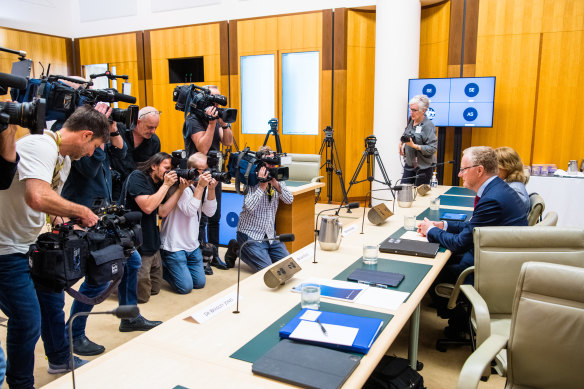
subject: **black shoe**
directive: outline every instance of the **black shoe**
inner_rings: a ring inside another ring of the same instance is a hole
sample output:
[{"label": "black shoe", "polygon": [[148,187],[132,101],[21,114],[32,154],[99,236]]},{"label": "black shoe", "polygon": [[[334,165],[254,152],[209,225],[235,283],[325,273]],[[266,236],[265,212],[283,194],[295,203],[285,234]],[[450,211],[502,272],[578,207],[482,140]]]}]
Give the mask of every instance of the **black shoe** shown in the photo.
[{"label": "black shoe", "polygon": [[147,331],[161,324],[163,321],[152,321],[148,320],[141,315],[140,314],[137,318],[133,319],[122,319],[119,327],[119,331],[122,332],[143,331]]},{"label": "black shoe", "polygon": [[210,265],[215,267],[221,270],[227,270],[228,268],[227,264],[221,260],[218,256],[214,256],[210,263]]},{"label": "black shoe", "polygon": [[73,345],[74,353],[79,355],[86,356],[92,356],[101,354],[105,351],[105,347],[101,345],[95,343],[90,340],[84,335],[81,336],[73,340]]},{"label": "black shoe", "polygon": [[226,264],[228,268],[233,268],[235,265],[236,260],[238,255],[239,247],[237,240],[233,239],[229,241],[228,245],[227,250],[224,257],[225,259]]},{"label": "black shoe", "polygon": [[211,267],[209,262],[205,262],[204,265],[204,271],[206,275],[213,275],[213,271]]},{"label": "black shoe", "polygon": [[462,339],[467,339],[467,337],[466,332],[462,329],[451,326],[448,326],[444,328],[444,334],[447,339],[459,340]]}]

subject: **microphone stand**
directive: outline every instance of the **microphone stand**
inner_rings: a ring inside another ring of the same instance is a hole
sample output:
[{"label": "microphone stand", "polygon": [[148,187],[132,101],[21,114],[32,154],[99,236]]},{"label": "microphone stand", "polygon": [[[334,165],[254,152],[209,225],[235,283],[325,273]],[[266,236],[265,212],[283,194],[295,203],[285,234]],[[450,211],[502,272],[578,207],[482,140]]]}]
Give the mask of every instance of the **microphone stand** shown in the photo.
[{"label": "microphone stand", "polygon": [[122,305],[117,308],[111,311],[97,312],[79,312],[75,314],[70,318],[68,331],[70,352],[70,358],[69,362],[71,367],[72,381],[73,385],[73,389],[77,388],[76,387],[75,376],[74,369],[75,371],[74,351],[72,329],[73,322],[77,317],[82,316],[87,316],[91,314],[110,314],[115,316],[121,319],[133,319],[139,315],[139,309],[137,305]]},{"label": "microphone stand", "polygon": [[274,241],[274,240],[282,242],[289,242],[294,241],[295,237],[294,234],[281,234],[272,238],[256,239],[249,239],[242,244],[239,249],[238,273],[237,284],[236,310],[232,313],[236,314],[240,313],[238,306],[239,306],[239,298],[240,276],[240,270],[242,258],[241,253],[242,255],[242,250],[245,245],[250,242],[257,242]]},{"label": "microphone stand", "polygon": [[315,264],[319,262],[316,262],[316,242],[318,235],[319,231],[317,227],[318,225],[318,219],[322,212],[331,211],[336,210],[336,215],[338,215],[338,212],[343,208],[351,209],[358,208],[359,206],[359,202],[353,202],[343,206],[342,204],[337,208],[326,209],[321,211],[317,214],[317,217],[315,223],[315,228],[314,233],[315,231],[314,244],[314,248],[313,263]]}]

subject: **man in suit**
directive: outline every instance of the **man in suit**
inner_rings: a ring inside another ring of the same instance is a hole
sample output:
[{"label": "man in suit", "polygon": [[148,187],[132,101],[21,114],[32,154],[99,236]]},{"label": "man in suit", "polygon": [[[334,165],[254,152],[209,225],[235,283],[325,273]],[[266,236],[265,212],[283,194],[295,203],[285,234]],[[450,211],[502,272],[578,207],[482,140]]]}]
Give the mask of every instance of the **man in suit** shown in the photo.
[{"label": "man in suit", "polygon": [[[527,220],[521,200],[515,191],[497,176],[498,172],[498,161],[493,149],[485,146],[480,146],[464,149],[459,176],[463,178],[464,186],[476,192],[475,206],[471,219],[465,222],[447,221],[434,222],[426,219],[418,226],[418,232],[426,236],[430,242],[436,242],[450,250],[453,254],[437,278],[434,285],[441,283],[455,283],[461,272],[468,267],[474,265],[473,228],[484,226],[527,226]],[[447,317],[452,314],[447,312],[445,299],[439,299],[434,293],[434,286],[430,291],[441,317]],[[471,283],[475,280],[472,275],[466,278],[466,283]]]}]

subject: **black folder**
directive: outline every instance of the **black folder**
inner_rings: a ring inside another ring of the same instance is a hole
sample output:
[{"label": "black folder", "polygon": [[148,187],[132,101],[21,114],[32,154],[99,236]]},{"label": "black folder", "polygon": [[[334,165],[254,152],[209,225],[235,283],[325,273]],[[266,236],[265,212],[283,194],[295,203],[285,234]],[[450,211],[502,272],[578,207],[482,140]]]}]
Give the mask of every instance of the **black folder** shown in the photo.
[{"label": "black folder", "polygon": [[440,244],[413,240],[389,237],[380,244],[380,251],[384,253],[391,253],[415,256],[428,257],[432,258],[436,256]]},{"label": "black folder", "polygon": [[353,281],[370,285],[384,287],[390,286],[391,287],[397,287],[405,277],[404,274],[389,272],[366,269],[355,269],[347,278],[348,281]]},{"label": "black folder", "polygon": [[275,346],[254,362],[251,369],[253,373],[306,388],[314,388],[333,389],[340,388],[360,362],[361,357],[353,354],[308,344],[294,342],[284,338]]}]

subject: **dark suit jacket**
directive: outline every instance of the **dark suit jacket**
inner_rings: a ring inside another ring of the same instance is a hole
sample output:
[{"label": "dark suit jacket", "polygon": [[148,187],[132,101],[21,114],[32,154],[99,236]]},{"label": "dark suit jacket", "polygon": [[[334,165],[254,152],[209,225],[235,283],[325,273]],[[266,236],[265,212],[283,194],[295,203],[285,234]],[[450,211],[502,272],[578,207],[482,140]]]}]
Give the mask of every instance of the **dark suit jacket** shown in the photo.
[{"label": "dark suit jacket", "polygon": [[437,242],[456,254],[462,255],[461,261],[454,266],[459,273],[468,267],[474,265],[474,255],[473,232],[474,227],[489,226],[527,226],[528,224],[523,204],[517,192],[496,176],[486,187],[473,212],[471,219],[465,222],[449,222],[447,231],[437,228],[433,228],[428,231],[428,241]]}]

